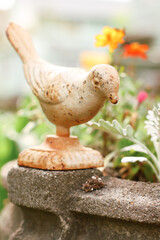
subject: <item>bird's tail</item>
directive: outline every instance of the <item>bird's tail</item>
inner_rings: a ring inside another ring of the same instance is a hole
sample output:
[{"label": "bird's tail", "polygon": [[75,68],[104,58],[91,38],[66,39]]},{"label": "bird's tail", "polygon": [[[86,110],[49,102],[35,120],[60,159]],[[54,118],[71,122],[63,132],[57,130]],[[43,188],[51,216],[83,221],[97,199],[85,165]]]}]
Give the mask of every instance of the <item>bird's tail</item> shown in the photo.
[{"label": "bird's tail", "polygon": [[8,39],[11,43],[12,45],[15,49],[21,58],[23,62],[24,63],[25,63],[29,60],[33,60],[38,58],[38,55],[36,51],[31,38],[28,32],[26,31],[18,25],[14,23],[10,23],[6,31],[6,34]]}]

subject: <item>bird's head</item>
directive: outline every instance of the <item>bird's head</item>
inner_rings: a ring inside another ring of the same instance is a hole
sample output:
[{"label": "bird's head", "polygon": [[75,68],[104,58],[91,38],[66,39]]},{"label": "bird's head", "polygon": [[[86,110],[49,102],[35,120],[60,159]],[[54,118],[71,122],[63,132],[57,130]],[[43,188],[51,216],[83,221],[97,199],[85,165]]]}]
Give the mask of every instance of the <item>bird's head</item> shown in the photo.
[{"label": "bird's head", "polygon": [[105,64],[101,64],[94,66],[89,72],[88,77],[92,84],[92,85],[94,88],[96,90],[111,102],[111,103],[116,104],[118,101],[118,93],[120,81],[119,80],[119,76],[117,70],[113,67],[109,65]]}]

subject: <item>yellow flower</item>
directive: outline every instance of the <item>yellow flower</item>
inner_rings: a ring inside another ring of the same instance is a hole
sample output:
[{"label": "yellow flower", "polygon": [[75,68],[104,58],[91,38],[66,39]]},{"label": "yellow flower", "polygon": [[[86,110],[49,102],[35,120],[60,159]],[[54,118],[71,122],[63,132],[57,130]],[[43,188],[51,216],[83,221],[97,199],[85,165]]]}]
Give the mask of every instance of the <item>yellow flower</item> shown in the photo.
[{"label": "yellow flower", "polygon": [[121,44],[124,43],[124,39],[123,38],[125,35],[125,33],[123,29],[119,30],[120,29],[111,28],[107,26],[105,27],[104,27],[102,31],[103,33],[104,34],[100,34],[96,36],[96,40],[95,45],[97,47],[103,47],[108,45],[111,52],[112,52],[117,48],[119,43]]},{"label": "yellow flower", "polygon": [[81,66],[87,70],[89,70],[94,66],[100,64],[107,64],[111,63],[109,61],[109,56],[106,56],[108,55],[102,52],[88,51],[83,51],[80,55],[80,62]]}]

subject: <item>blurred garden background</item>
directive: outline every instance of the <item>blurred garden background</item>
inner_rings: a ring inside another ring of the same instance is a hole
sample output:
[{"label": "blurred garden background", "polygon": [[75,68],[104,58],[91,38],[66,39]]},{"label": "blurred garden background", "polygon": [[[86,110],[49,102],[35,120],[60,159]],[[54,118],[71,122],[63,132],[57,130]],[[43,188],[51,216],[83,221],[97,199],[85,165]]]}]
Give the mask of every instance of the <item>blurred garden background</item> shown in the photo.
[{"label": "blurred garden background", "polygon": [[[32,36],[37,50],[41,57],[54,64],[75,67],[81,67],[88,70],[93,66],[100,63],[106,63],[114,65],[119,72],[121,81],[119,103],[115,106],[107,102],[104,107],[93,120],[98,121],[99,119],[110,120],[116,119],[124,126],[129,123],[133,127],[136,137],[141,141],[155,154],[154,145],[147,134],[144,123],[148,110],[152,109],[160,100],[160,38],[159,17],[160,1],[156,0],[151,1],[147,0],[47,0],[27,0],[0,0],[0,168],[7,162],[17,158],[20,151],[28,147],[41,143],[45,135],[55,133],[55,127],[48,122],[41,110],[37,100],[33,95],[24,77],[21,60],[11,46],[6,37],[5,31],[9,23],[13,21],[29,31]],[[156,177],[150,166],[145,162],[123,163],[121,161],[122,155],[128,156],[129,155],[137,156],[139,153],[131,149],[122,154],[121,149],[131,144],[130,140],[122,139],[118,139],[109,132],[108,133],[94,129],[86,125],[83,125],[72,128],[72,134],[77,135],[82,143],[87,146],[92,147],[101,151],[105,158],[105,165],[106,169],[103,169],[104,176],[110,174],[123,178],[128,178],[133,180],[156,181]],[[105,25],[115,29],[120,29],[124,31],[124,42],[118,45],[112,53],[112,59],[107,45],[103,47],[95,47],[95,38],[97,34],[101,34]],[[146,55],[133,53],[127,56],[124,56],[125,46],[136,42],[139,44],[142,51],[143,45],[147,46],[145,53],[141,51]],[[7,193],[0,184],[0,210],[3,207],[7,198]],[[140,154],[144,156],[145,152]]]}]

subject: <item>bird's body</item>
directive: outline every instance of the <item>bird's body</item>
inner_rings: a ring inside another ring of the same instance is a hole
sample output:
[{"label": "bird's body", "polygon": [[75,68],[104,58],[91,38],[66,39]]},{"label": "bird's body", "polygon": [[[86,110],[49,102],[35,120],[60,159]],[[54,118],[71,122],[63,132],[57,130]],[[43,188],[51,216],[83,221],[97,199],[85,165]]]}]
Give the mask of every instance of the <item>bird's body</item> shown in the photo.
[{"label": "bird's body", "polygon": [[44,112],[49,120],[57,126],[57,135],[62,136],[69,136],[69,128],[72,126],[81,124],[86,122],[93,118],[103,105],[106,99],[109,98],[111,102],[115,103],[119,100],[117,96],[119,85],[119,79],[117,71],[111,66],[104,64],[98,65],[96,66],[88,72],[78,68],[72,68],[53,65],[41,59],[36,52],[29,34],[19,26],[11,22],[7,30],[7,34],[8,38],[20,56],[23,62],[25,76],[33,92],[37,97]]},{"label": "bird's body", "polygon": [[[60,129],[61,127],[68,128],[72,126],[77,125],[84,123],[88,121],[95,116],[95,115],[104,104],[105,98],[99,94],[95,94],[95,88],[91,91],[90,87],[90,83],[87,82],[86,79],[88,73],[81,69],[64,67],[64,68],[54,65],[48,63],[43,61],[36,61],[34,62],[28,62],[24,64],[24,69],[25,75],[29,84],[32,88],[33,93],[37,96],[40,102],[42,108],[48,119],[53,123]],[[42,90],[39,86],[39,79],[41,79],[41,86],[43,85]],[[46,77],[47,79],[47,86],[46,83]],[[65,131],[65,129],[62,130]]]}]

